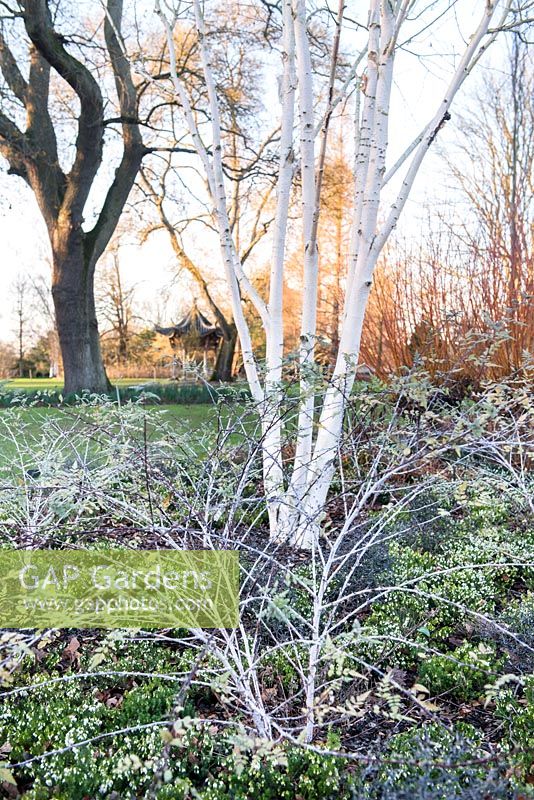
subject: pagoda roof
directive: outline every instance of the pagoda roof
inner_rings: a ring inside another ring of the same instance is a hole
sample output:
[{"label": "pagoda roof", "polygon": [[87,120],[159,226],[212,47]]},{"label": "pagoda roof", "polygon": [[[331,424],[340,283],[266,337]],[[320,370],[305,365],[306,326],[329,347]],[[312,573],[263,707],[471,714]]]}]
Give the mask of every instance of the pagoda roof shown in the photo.
[{"label": "pagoda roof", "polygon": [[175,324],[169,327],[162,327],[156,326],[155,330],[160,334],[175,338],[188,335],[195,332],[201,340],[210,336],[222,337],[222,331],[220,327],[211,323],[208,319],[198,308],[195,303],[188,313],[179,321]]}]

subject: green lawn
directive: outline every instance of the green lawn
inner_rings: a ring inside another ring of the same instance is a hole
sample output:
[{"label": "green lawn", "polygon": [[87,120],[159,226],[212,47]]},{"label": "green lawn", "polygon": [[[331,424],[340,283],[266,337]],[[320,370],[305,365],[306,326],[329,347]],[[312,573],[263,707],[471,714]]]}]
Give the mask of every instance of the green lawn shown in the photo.
[{"label": "green lawn", "polygon": [[[63,388],[63,379],[57,378],[17,378],[6,381],[4,386],[11,390],[19,389],[34,390],[54,390],[61,391]],[[159,378],[154,379],[150,378],[123,378],[112,381],[113,385],[124,386],[140,385],[146,383],[168,383],[169,379]]]},{"label": "green lawn", "polygon": [[[73,406],[65,408],[49,407],[32,407],[21,409],[0,410],[0,468],[12,462],[27,461],[28,455],[40,450],[44,427],[47,428],[46,440],[54,439],[56,431],[58,439],[66,433],[64,448],[83,452],[87,447],[94,456],[106,438],[113,437],[117,429],[117,421],[107,429],[101,417],[99,423],[95,426],[95,414],[98,410]],[[244,407],[239,404],[219,407],[207,404],[146,406],[144,410],[147,421],[147,434],[149,441],[158,439],[163,421],[176,433],[185,432],[194,434],[189,440],[199,453],[213,440],[220,420],[223,425],[241,416]],[[141,441],[144,435],[144,425],[141,417],[139,425],[131,434]],[[247,414],[246,429],[251,430],[254,424],[253,418]],[[233,433],[230,441],[237,444],[241,439],[240,433]]]}]

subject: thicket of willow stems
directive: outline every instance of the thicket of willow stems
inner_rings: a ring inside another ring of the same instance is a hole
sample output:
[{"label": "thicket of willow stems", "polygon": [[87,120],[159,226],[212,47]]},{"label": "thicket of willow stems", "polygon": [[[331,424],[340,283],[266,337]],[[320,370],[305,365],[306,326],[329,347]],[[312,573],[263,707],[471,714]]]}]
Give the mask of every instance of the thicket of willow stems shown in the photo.
[{"label": "thicket of willow stems", "polygon": [[[401,240],[386,248],[377,270],[362,339],[361,357],[381,378],[412,364],[421,357],[427,369],[438,376],[456,371],[457,377],[477,383],[481,379],[520,373],[534,348],[534,189],[532,167],[534,155],[534,72],[527,41],[516,35],[508,45],[504,75],[486,78],[478,89],[471,88],[469,110],[455,115],[456,144],[447,154],[447,172],[451,172],[459,193],[441,201],[436,215],[429,209],[421,224],[426,229],[419,242],[410,246]],[[451,214],[452,202],[457,206]]]},{"label": "thicket of willow stems", "polygon": [[[180,105],[205,176],[217,230],[248,383],[261,415],[263,426],[263,473],[272,539],[289,541],[305,548],[313,548],[320,530],[322,513],[334,471],[334,463],[341,436],[344,411],[355,377],[365,312],[377,261],[403,210],[422,163],[449,114],[454,98],[482,55],[504,27],[509,27],[517,15],[511,3],[488,0],[450,79],[448,87],[422,132],[387,172],[388,124],[396,54],[411,12],[419,5],[413,0],[370,0],[366,42],[341,92],[356,86],[354,138],[354,201],[343,315],[338,352],[332,377],[324,395],[318,426],[314,427],[315,392],[314,359],[316,337],[318,256],[317,235],[322,179],[331,115],[340,98],[336,88],[337,53],[344,26],[344,4],[340,4],[332,47],[327,106],[318,124],[314,111],[318,80],[312,68],[308,7],[306,0],[282,0],[282,77],[280,93],[280,144],[276,208],[268,301],[264,302],[244,271],[231,235],[224,173],[221,116],[210,49],[210,30],[200,0],[193,0],[193,19],[188,19],[185,4],[178,3],[173,15],[158,2],[157,11],[167,35],[173,90]],[[300,406],[292,469],[286,477],[282,457],[282,366],[284,347],[282,312],[285,249],[291,188],[296,172],[300,171],[303,281],[300,346]],[[178,73],[174,54],[173,33],[177,21],[192,25],[198,38],[202,70],[208,105],[208,131],[205,142],[184,81]],[[242,296],[249,297],[261,319],[266,338],[266,362],[264,376],[258,366],[242,304]],[[384,187],[399,170],[405,170],[398,193],[388,212],[381,205]]]}]

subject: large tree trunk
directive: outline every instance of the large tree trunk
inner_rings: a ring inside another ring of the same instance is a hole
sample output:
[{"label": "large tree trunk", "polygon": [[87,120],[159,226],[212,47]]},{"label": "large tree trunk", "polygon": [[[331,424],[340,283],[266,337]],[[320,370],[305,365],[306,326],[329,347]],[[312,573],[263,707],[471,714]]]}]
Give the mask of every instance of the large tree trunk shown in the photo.
[{"label": "large tree trunk", "polygon": [[228,382],[232,380],[233,374],[233,365],[237,339],[236,325],[232,324],[227,326],[229,330],[225,333],[218,351],[216,361],[211,379],[213,381]]},{"label": "large tree trunk", "polygon": [[105,393],[111,388],[105,371],[101,352],[94,296],[94,279],[95,265],[84,255],[83,234],[79,232],[66,237],[53,248],[53,272],[52,289],[58,332],[62,355],[65,384],[64,393],[80,393],[84,390],[96,393]]}]

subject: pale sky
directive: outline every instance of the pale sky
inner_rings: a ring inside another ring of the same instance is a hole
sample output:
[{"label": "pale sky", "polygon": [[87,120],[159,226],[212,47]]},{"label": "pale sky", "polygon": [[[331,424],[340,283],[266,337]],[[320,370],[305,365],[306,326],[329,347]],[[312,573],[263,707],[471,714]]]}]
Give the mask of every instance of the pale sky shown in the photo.
[{"label": "pale sky", "polygon": [[[401,54],[398,59],[390,125],[390,164],[395,159],[434,113],[451,72],[451,53],[460,51],[461,45],[456,20],[452,19],[425,35],[421,45],[429,56],[422,65],[414,56]],[[49,248],[45,227],[30,189],[20,179],[6,175],[4,163],[0,172],[0,232],[1,250],[0,291],[3,301],[0,306],[0,340],[12,340],[14,327],[13,302],[9,289],[19,272],[32,275],[48,273]],[[144,246],[129,245],[121,248],[121,265],[126,285],[135,284],[138,299],[154,305],[171,284],[174,260],[166,236],[155,234]],[[443,161],[435,152],[428,156],[419,176],[412,198],[407,205],[399,227],[413,237],[418,237],[423,203],[429,200],[437,201],[443,194],[447,179]],[[473,86],[480,85],[485,70],[496,68],[502,59],[503,45],[495,45],[493,51],[484,57],[477,75],[473,74],[456,100],[453,111],[460,115]],[[470,33],[474,27],[468,20],[477,18],[485,0],[459,0],[458,9],[464,16],[461,27],[464,33]],[[201,242],[190,242],[193,249],[202,248],[202,255],[216,265],[220,261],[216,242],[203,235]],[[177,308],[190,297],[187,281],[174,287],[171,292],[171,307],[175,304]],[[449,123],[439,135],[439,146],[445,149],[455,138],[454,125]],[[179,315],[168,312],[175,318]]]}]

